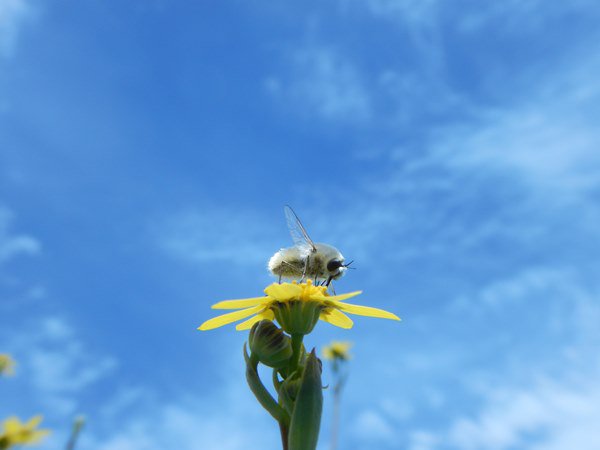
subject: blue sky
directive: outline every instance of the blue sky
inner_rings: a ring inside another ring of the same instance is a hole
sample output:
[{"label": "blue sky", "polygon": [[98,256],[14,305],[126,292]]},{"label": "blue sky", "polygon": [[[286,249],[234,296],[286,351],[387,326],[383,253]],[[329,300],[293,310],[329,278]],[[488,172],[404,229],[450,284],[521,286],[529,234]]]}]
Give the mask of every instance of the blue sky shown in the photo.
[{"label": "blue sky", "polygon": [[[595,2],[387,0],[332,0],[308,2],[245,2],[0,0],[0,352],[11,352],[18,361],[18,377],[2,380],[0,416],[42,414],[54,433],[42,448],[61,449],[73,416],[83,412],[89,419],[80,450],[220,449],[278,448],[278,430],[244,385],[241,348],[246,336],[230,327],[202,333],[195,328],[214,313],[208,307],[218,300],[259,295],[270,280],[265,261],[280,247],[291,245],[281,206],[293,204],[314,239],[336,245],[358,268],[336,284],[338,292],[365,290],[357,302],[395,311],[403,323],[358,318],[349,332],[322,323],[307,344],[320,346],[335,338],[355,341],[350,377],[343,401],[341,448],[349,450],[391,449],[430,450],[599,449],[600,361],[597,350],[600,343],[600,127],[600,8]],[[328,448],[330,406],[327,398],[320,448]]]}]

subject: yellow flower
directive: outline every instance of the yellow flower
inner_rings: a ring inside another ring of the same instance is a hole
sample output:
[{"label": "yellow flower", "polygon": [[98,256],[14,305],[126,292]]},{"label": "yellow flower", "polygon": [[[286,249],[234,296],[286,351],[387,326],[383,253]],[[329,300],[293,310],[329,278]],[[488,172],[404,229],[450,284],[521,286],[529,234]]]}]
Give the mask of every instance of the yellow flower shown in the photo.
[{"label": "yellow flower", "polygon": [[197,329],[202,330],[208,330],[216,328],[250,317],[236,326],[236,330],[246,330],[251,328],[254,323],[264,319],[272,320],[277,318],[281,326],[285,327],[281,322],[282,310],[286,308],[290,309],[299,304],[301,310],[303,305],[317,306],[315,323],[319,319],[339,327],[347,329],[353,327],[353,322],[344,312],[358,315],[396,320],[401,320],[395,314],[375,308],[344,303],[345,300],[358,295],[362,292],[357,291],[346,294],[330,296],[327,292],[327,287],[313,285],[309,279],[306,283],[273,283],[264,290],[266,296],[244,299],[222,301],[212,306],[213,309],[240,309],[233,312],[221,315],[206,321]]},{"label": "yellow flower", "polygon": [[332,341],[329,346],[325,346],[322,350],[322,354],[324,359],[331,360],[347,360],[351,358],[349,351],[353,343],[346,341]]},{"label": "yellow flower", "polygon": [[37,443],[44,437],[49,434],[49,430],[35,430],[42,420],[42,416],[39,415],[32,418],[26,423],[21,423],[17,417],[11,417],[5,420],[3,423],[2,433],[0,435],[0,448],[4,448],[7,449],[14,445],[32,445]]},{"label": "yellow flower", "polygon": [[9,375],[9,376],[14,374],[14,368],[16,364],[9,354],[0,354],[0,375]]}]

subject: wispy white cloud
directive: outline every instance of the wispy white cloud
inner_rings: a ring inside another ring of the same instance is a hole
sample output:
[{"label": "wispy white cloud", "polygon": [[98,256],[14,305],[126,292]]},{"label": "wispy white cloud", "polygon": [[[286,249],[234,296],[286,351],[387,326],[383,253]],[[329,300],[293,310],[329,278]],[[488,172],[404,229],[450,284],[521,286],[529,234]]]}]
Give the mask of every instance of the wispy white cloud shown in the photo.
[{"label": "wispy white cloud", "polygon": [[557,16],[585,11],[593,14],[594,0],[577,0],[570,2],[558,2],[550,4],[541,0],[510,0],[499,2],[474,3],[457,1],[447,2],[436,0],[338,0],[343,9],[354,8],[360,8],[378,18],[405,23],[415,28],[426,28],[431,29],[448,17],[452,17],[454,26],[463,31],[475,31],[490,25],[491,20],[497,28],[501,27],[507,31],[515,31],[519,28],[540,29],[549,20]]},{"label": "wispy white cloud", "polygon": [[352,3],[365,6],[370,12],[376,15],[389,18],[404,18],[405,20],[421,24],[428,23],[435,19],[436,9],[439,5],[439,0],[426,0],[422,1],[416,0],[342,0],[342,2],[347,4]]},{"label": "wispy white cloud", "polygon": [[175,448],[183,450],[194,450],[200,448],[207,450],[243,450],[249,448],[271,448],[279,439],[279,430],[276,423],[259,405],[248,389],[239,362],[239,353],[223,353],[219,360],[210,362],[221,369],[220,381],[200,394],[192,388],[183,389],[182,395],[166,398],[158,387],[148,384],[122,389],[104,402],[101,413],[97,418],[102,423],[82,440],[82,445],[101,450],[157,450],[167,448]]},{"label": "wispy white cloud", "polygon": [[[357,445],[352,448],[396,448],[403,443],[412,450],[478,449],[503,450],[518,448],[531,450],[577,448],[592,450],[598,446],[600,435],[596,425],[600,419],[600,388],[596,381],[600,376],[600,359],[597,354],[600,334],[596,325],[600,319],[600,290],[597,283],[585,283],[573,269],[548,268],[526,271],[504,282],[492,282],[473,297],[470,308],[441,310],[439,323],[430,317],[421,336],[414,323],[418,318],[412,317],[404,324],[410,327],[417,343],[414,347],[404,342],[399,353],[397,337],[386,350],[386,339],[363,343],[367,348],[377,345],[389,357],[383,362],[361,355],[362,362],[369,368],[353,367],[353,378],[368,379],[372,372],[378,373],[378,385],[387,387],[385,397],[391,404],[409,402],[413,409],[409,415],[393,415],[376,403],[371,394],[363,394],[372,407],[350,429],[360,442],[369,443],[371,447]],[[446,398],[441,405],[434,397],[427,405],[427,390],[440,388]],[[426,338],[434,331],[438,342],[431,347]],[[491,297],[491,303],[478,304]],[[501,329],[489,330],[494,324]],[[373,424],[362,428],[361,423]]]},{"label": "wispy white cloud", "polygon": [[[545,33],[544,29],[560,17],[564,20],[573,15],[588,17],[600,14],[590,0],[551,4],[537,0],[474,4],[467,2],[453,2],[401,0],[337,0],[342,14],[349,11],[362,15],[366,12],[373,17],[398,24],[399,36],[391,35],[390,45],[397,46],[400,53],[407,53],[402,62],[394,61],[377,65],[368,64],[363,54],[343,45],[301,45],[295,50],[286,49],[284,59],[291,75],[276,74],[267,78],[266,85],[269,91],[297,108],[310,111],[327,120],[344,121],[349,119],[386,128],[413,130],[423,124],[423,118],[454,121],[462,114],[469,116],[469,120],[488,116],[492,124],[498,119],[493,108],[483,104],[493,98],[503,98],[502,93],[512,96],[511,86],[531,85],[534,92],[557,72],[582,61],[560,60],[563,54],[585,59],[594,53],[594,47],[585,41],[568,43],[573,48],[565,53],[563,48],[546,58],[513,67],[517,62],[498,58],[497,63],[481,66],[480,60],[490,57],[477,50],[467,61],[478,78],[474,89],[457,86],[457,75],[460,70],[453,58],[465,58],[452,49],[453,45],[468,44],[488,29],[509,34]],[[530,115],[523,107],[520,117],[512,116],[513,124],[505,123],[500,126],[516,133],[527,131],[522,140],[524,145],[539,145],[548,136],[551,143],[555,142],[551,136],[540,133],[535,110]],[[555,133],[560,134],[574,125],[573,121],[563,124]],[[325,43],[336,38],[327,35],[327,28],[319,31]],[[573,132],[571,145],[586,146],[582,139],[577,143]],[[547,69],[553,59],[560,70]],[[558,149],[550,147],[547,152],[558,153]],[[506,138],[503,134],[497,141],[501,144]],[[546,167],[550,176],[553,168]],[[509,75],[510,83],[503,82]],[[461,38],[461,33],[471,33]]]},{"label": "wispy white cloud", "polygon": [[277,234],[277,229],[284,232],[285,228],[283,218],[278,226],[266,220],[255,212],[220,208],[207,208],[202,210],[196,209],[190,209],[173,215],[163,221],[152,231],[160,248],[178,259],[195,263],[224,262],[243,265],[248,264],[266,263],[273,252],[279,249],[274,246],[272,236]]},{"label": "wispy white cloud", "polygon": [[77,412],[78,396],[89,386],[112,373],[117,364],[115,359],[92,354],[87,347],[77,336],[75,330],[61,317],[46,317],[32,323],[26,328],[12,331],[6,339],[5,347],[11,351],[19,363],[19,377],[31,386],[41,404],[55,415],[71,414]]},{"label": "wispy white cloud", "polygon": [[600,443],[600,431],[597,426],[600,420],[600,388],[594,381],[600,374],[596,372],[586,376],[584,380],[543,380],[527,385],[510,388],[502,387],[491,387],[485,398],[485,406],[473,417],[462,417],[455,419],[446,437],[440,440],[450,443],[454,448],[465,450],[481,449],[500,450],[515,448],[542,449],[556,449],[575,448],[583,450],[592,450],[597,448]]},{"label": "wispy white cloud", "polygon": [[[503,450],[518,448],[531,450],[577,448],[592,450],[600,444],[600,433],[596,425],[600,419],[600,388],[596,381],[600,376],[600,359],[597,354],[600,334],[596,325],[600,318],[600,290],[597,282],[585,283],[574,269],[528,269],[509,280],[491,283],[474,296],[469,308],[454,311],[443,320],[460,320],[460,327],[471,326],[476,321],[486,324],[504,322],[500,317],[510,317],[511,324],[505,326],[510,339],[502,345],[493,342],[503,333],[478,334],[478,348],[490,348],[490,362],[473,368],[461,363],[456,366],[461,381],[448,393],[450,406],[457,397],[463,402],[458,415],[445,415],[441,425],[428,429],[419,424],[417,430],[410,433],[408,439],[410,449],[429,450],[455,449],[466,450],[482,449]],[[467,350],[447,350],[449,357],[459,361],[475,351],[473,344],[464,344]],[[421,355],[442,370],[440,361],[432,355]],[[401,358],[403,370],[413,371],[404,354]],[[437,329],[449,342],[454,339],[450,331]],[[428,366],[423,373],[432,374],[436,370]],[[399,420],[392,423],[392,427],[403,423]],[[504,310],[499,317],[498,307]],[[392,396],[401,394],[391,390]],[[456,411],[456,404],[448,410]]]},{"label": "wispy white cloud", "polygon": [[[415,180],[439,190],[451,190],[462,180],[484,184],[493,179],[493,174],[510,176],[513,185],[496,186],[495,190],[524,186],[530,189],[529,193],[551,196],[554,201],[573,201],[594,192],[600,186],[600,153],[596,151],[600,143],[600,133],[594,119],[598,112],[600,60],[584,54],[571,55],[555,63],[557,68],[540,74],[525,95],[501,106],[478,105],[470,104],[470,116],[449,125],[431,126],[425,150],[415,155],[408,146],[399,146],[385,152],[396,169],[387,180],[387,189],[380,183],[381,191],[392,195],[420,187]],[[435,178],[424,176],[436,172],[443,176]]]},{"label": "wispy white cloud", "polygon": [[[347,210],[337,207],[338,236],[348,236],[347,243],[359,261],[392,256],[397,260],[409,261],[427,255],[444,255],[448,251],[472,251],[486,243],[510,242],[516,249],[539,248],[540,243],[565,239],[576,230],[594,236],[593,225],[600,215],[597,195],[600,185],[600,131],[594,119],[598,113],[600,61],[576,54],[561,62],[561,70],[549,71],[521,98],[512,100],[501,107],[478,106],[479,114],[455,121],[452,125],[430,126],[425,141],[419,145],[402,142],[402,133],[397,135],[398,145],[387,149],[367,149],[355,156],[365,163],[379,168],[374,176],[365,175],[360,186],[363,195],[353,194]],[[401,243],[396,250],[386,246],[383,253],[379,245],[381,235]],[[560,224],[573,214],[581,219],[571,223],[568,231]]]},{"label": "wispy white cloud", "polygon": [[360,413],[355,420],[355,422],[351,428],[353,435],[359,438],[366,439],[372,442],[382,441],[390,443],[394,441],[395,435],[392,426],[384,416],[374,409],[369,409]]},{"label": "wispy white cloud", "polygon": [[21,255],[34,255],[40,253],[41,246],[38,240],[31,236],[24,234],[14,234],[9,230],[14,219],[14,213],[6,207],[0,206],[0,264],[5,263],[14,258]]},{"label": "wispy white cloud", "polygon": [[409,450],[433,450],[438,443],[440,439],[433,433],[425,431],[418,430],[410,433],[408,437],[409,445]]},{"label": "wispy white cloud", "polygon": [[548,192],[555,200],[573,200],[594,191],[600,185],[600,155],[597,151],[600,141],[600,132],[593,119],[597,110],[597,101],[600,96],[600,83],[597,76],[600,71],[600,62],[595,60],[573,62],[574,68],[540,81],[539,87],[519,104],[500,110],[482,111],[480,124],[440,132],[438,143],[433,144],[437,148],[439,160],[444,160],[449,167],[471,170],[505,171],[530,184],[535,190]]},{"label": "wispy white cloud", "polygon": [[475,8],[465,4],[464,8],[460,8],[460,13],[456,26],[463,31],[470,32],[483,29],[493,24],[506,32],[541,31],[547,25],[548,21],[558,17],[571,15],[575,13],[596,14],[594,8],[596,6],[594,0],[577,0],[570,2],[557,2],[549,3],[542,0],[510,0],[501,2],[487,2],[483,4],[474,4]]},{"label": "wispy white cloud", "polygon": [[187,401],[156,405],[144,414],[136,414],[122,421],[112,429],[106,438],[92,437],[81,442],[101,450],[156,450],[164,448],[175,448],[183,450],[193,450],[199,448],[210,450],[243,450],[249,448],[269,448],[278,439],[276,425],[272,420],[256,421],[256,417],[263,413],[258,405],[253,405],[253,410],[248,410],[238,401],[236,405],[226,404],[222,400],[208,403],[202,398],[188,397]]},{"label": "wispy white cloud", "polygon": [[28,0],[2,0],[0,3],[0,57],[10,56],[14,50],[18,36],[22,26],[31,15],[34,10]]},{"label": "wispy white cloud", "polygon": [[314,45],[296,50],[291,58],[289,77],[273,76],[266,79],[266,87],[274,96],[286,104],[290,101],[311,113],[315,113],[322,118],[329,120],[354,121],[367,119],[371,113],[371,101],[369,91],[365,85],[360,72],[354,65],[352,61],[330,48]]},{"label": "wispy white cloud", "polygon": [[537,267],[529,266],[505,278],[494,281],[482,288],[474,298],[458,297],[453,306],[462,311],[479,312],[483,309],[488,311],[515,307],[529,301],[533,298],[542,298],[547,299],[561,296],[568,299],[574,303],[581,297],[581,290],[578,286],[576,274],[572,268],[544,267]]}]

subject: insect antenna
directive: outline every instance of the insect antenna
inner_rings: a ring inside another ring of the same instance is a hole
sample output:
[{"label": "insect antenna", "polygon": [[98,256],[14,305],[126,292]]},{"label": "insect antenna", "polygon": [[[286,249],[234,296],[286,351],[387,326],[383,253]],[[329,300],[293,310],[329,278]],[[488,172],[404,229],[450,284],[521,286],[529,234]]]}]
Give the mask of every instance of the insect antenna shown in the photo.
[{"label": "insect antenna", "polygon": [[355,267],[348,267],[355,261],[353,260],[348,263],[343,265],[343,267],[350,269],[356,270],[355,269],[357,268]]}]

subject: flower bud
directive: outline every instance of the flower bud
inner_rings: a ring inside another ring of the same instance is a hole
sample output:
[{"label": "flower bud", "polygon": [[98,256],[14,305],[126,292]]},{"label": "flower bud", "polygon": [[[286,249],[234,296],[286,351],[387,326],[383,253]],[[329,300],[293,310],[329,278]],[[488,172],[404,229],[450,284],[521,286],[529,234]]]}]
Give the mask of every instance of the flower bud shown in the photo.
[{"label": "flower bud", "polygon": [[319,319],[322,308],[321,304],[317,302],[297,300],[290,301],[279,303],[272,309],[277,321],[281,326],[283,330],[290,334],[304,335],[308,334],[312,331]]},{"label": "flower bud", "polygon": [[260,362],[270,367],[279,368],[286,366],[293,353],[290,338],[283,333],[271,320],[263,320],[255,324],[250,331],[248,342],[252,355],[257,357]]},{"label": "flower bud", "polygon": [[291,376],[282,382],[278,390],[278,398],[279,404],[281,404],[290,415],[292,414],[297,396],[301,385],[301,378],[297,371],[296,375]]},{"label": "flower bud", "polygon": [[316,356],[315,349],[308,355],[295,401],[290,424],[288,440],[289,446],[289,450],[315,450],[317,445],[321,419],[323,401],[321,375],[322,370],[320,361]]}]

